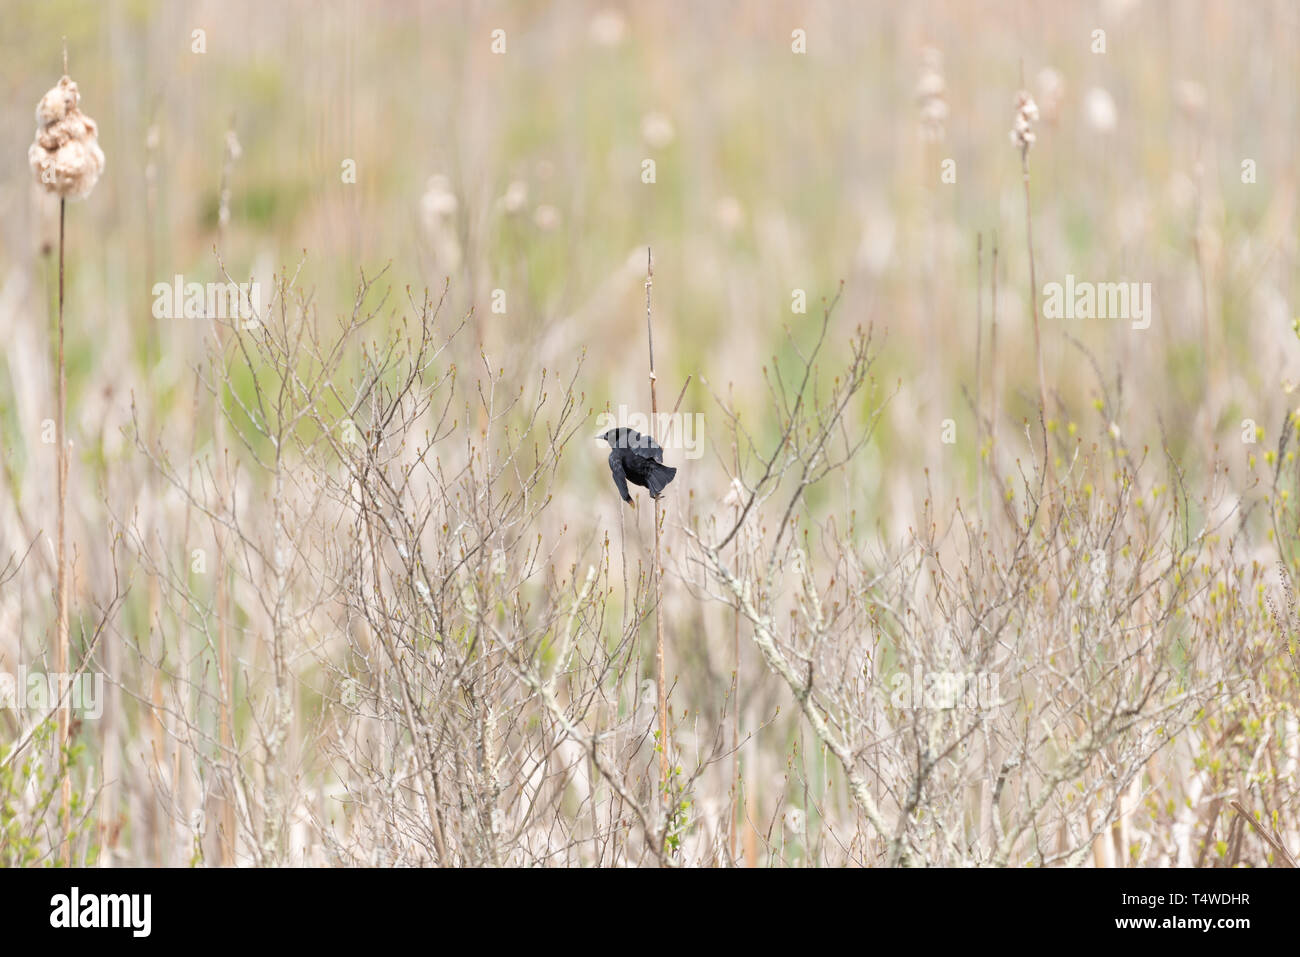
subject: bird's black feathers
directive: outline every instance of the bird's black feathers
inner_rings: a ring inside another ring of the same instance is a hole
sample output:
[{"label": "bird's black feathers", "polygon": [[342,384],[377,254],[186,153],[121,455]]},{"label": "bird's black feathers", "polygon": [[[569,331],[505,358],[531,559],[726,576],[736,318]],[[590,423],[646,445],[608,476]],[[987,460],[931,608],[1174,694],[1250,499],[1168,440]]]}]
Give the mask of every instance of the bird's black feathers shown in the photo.
[{"label": "bird's black feathers", "polygon": [[652,498],[657,498],[676,475],[676,468],[663,465],[663,449],[651,438],[629,428],[615,428],[599,436],[610,444],[612,450],[608,460],[613,480],[623,501],[631,503],[632,499],[627,487],[628,482],[648,489]]}]

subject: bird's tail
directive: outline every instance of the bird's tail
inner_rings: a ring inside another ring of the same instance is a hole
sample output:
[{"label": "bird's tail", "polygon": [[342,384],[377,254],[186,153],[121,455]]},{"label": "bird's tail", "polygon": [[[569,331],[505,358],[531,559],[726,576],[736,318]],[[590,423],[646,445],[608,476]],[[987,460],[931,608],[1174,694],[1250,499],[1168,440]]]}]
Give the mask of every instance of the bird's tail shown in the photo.
[{"label": "bird's tail", "polygon": [[663,491],[676,475],[677,469],[653,461],[647,479],[647,486],[651,496],[657,498]]}]

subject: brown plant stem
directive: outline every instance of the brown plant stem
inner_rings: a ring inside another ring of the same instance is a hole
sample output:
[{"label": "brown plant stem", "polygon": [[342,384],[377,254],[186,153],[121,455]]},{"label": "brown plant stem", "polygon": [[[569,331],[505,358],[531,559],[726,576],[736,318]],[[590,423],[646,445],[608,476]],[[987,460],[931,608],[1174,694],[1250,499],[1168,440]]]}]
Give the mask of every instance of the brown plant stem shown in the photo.
[{"label": "brown plant stem", "polygon": [[[977,287],[975,381],[975,410],[977,439],[982,445],[983,437],[983,428],[982,411],[983,406],[982,351],[983,336],[982,331],[982,287],[983,265],[983,234],[977,233]],[[984,517],[984,468],[977,468],[977,512],[982,521]]]},{"label": "brown plant stem", "polygon": [[[741,794],[740,767],[740,722],[738,694],[740,663],[740,612],[738,608],[733,607],[732,611],[733,623],[733,664],[734,668],[731,688],[733,713],[732,744],[733,748],[731,778],[732,795],[729,819],[729,848],[731,862],[733,866],[737,863],[737,851],[736,844],[738,825],[737,819],[738,803]],[[739,513],[738,502],[734,509],[738,521]],[[739,553],[739,539],[734,552]]]},{"label": "brown plant stem", "polygon": [[1254,830],[1268,847],[1277,855],[1277,862],[1280,867],[1289,868],[1296,868],[1297,864],[1295,858],[1283,844],[1276,833],[1270,834],[1238,800],[1231,800],[1230,805],[1250,827]]},{"label": "brown plant stem", "polygon": [[[56,460],[57,484],[57,579],[56,672],[61,676],[68,672],[69,652],[69,627],[66,546],[66,512],[68,465],[66,446],[66,378],[64,340],[64,248],[66,199],[60,197],[57,347],[57,407],[56,430],[57,455]],[[61,781],[61,814],[63,826],[67,832],[70,824],[71,783],[66,761],[70,726],[69,699],[65,696],[59,709],[58,730],[58,746]],[[72,837],[69,831],[64,844],[63,857],[64,866],[71,866]]]},{"label": "brown plant stem", "polygon": [[1027,158],[1027,150],[1022,150],[1022,166],[1026,219],[1026,235],[1029,267],[1030,291],[1029,299],[1031,303],[1039,397],[1039,409],[1042,420],[1045,465],[1049,478],[1049,487],[1054,484],[1054,475],[1047,438],[1046,421],[1048,410],[1046,399],[1045,378],[1042,354],[1035,265],[1033,245],[1032,220],[1030,198],[1030,176]]},{"label": "brown plant stem", "polygon": [[991,265],[991,320],[990,343],[990,367],[989,376],[991,395],[989,468],[991,485],[995,479],[996,458],[999,410],[999,396],[997,374],[997,310],[998,246],[996,230],[992,236]]},{"label": "brown plant stem", "polygon": [[[660,530],[662,515],[662,504],[657,496],[654,500],[654,532],[655,546],[652,572],[654,580],[657,684],[658,688],[657,706],[660,755],[660,784],[661,792],[666,802],[669,782],[668,733],[666,696],[665,650],[662,615],[662,580]],[[657,401],[653,341],[651,298],[653,275],[652,250],[647,247],[646,311],[649,363],[649,383],[653,426],[657,427]]]},{"label": "brown plant stem", "polygon": [[[1041,341],[1032,227],[1030,195],[1030,180],[1027,146],[1021,150],[1026,220],[1026,237],[1029,267],[1030,299],[1033,319],[1034,339],[1039,391],[1039,422],[1042,432],[1043,464],[1046,481],[1047,497],[1045,514],[1048,540],[1054,539],[1056,532],[1056,509],[1057,484],[1051,448],[1048,437],[1048,412]],[[1058,583],[1064,579],[1058,550],[1051,548]],[[1049,602],[1055,603],[1056,598],[1049,595]]]},{"label": "brown plant stem", "polygon": [[[226,564],[226,541],[221,522],[214,524],[215,552],[215,596],[218,645],[219,736],[224,760],[233,762],[235,750],[231,717],[233,690],[228,621],[230,613]],[[230,491],[225,458],[224,397],[214,365],[214,383],[217,387],[212,408],[212,441],[215,460],[215,474],[218,496],[223,508]],[[236,862],[237,840],[233,774],[228,793],[220,798],[220,821],[218,831],[218,856],[221,867],[233,867]],[[228,140],[235,129],[235,119],[232,114],[227,133],[228,141],[223,158],[219,195],[222,209],[219,213],[217,228],[217,248],[224,253],[225,223],[228,216],[229,184],[234,160]],[[221,325],[214,323],[215,348],[218,361],[224,361],[225,342]]]}]

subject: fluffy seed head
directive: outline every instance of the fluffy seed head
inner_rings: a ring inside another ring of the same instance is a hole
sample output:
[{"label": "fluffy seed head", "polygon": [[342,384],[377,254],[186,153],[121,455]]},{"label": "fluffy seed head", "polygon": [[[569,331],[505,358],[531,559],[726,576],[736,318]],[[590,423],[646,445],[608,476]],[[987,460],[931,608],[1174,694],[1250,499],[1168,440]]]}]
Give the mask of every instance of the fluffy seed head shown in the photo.
[{"label": "fluffy seed head", "polygon": [[1021,90],[1018,95],[1015,117],[1010,135],[1013,144],[1025,155],[1036,139],[1032,127],[1039,117],[1038,107],[1029,92],[1025,90]]},{"label": "fluffy seed head", "polygon": [[97,142],[97,124],[80,110],[78,85],[66,75],[42,97],[36,108],[37,127],[34,141],[29,150],[29,162],[36,180],[41,187],[64,198],[83,198],[91,192],[104,168],[105,157]]}]

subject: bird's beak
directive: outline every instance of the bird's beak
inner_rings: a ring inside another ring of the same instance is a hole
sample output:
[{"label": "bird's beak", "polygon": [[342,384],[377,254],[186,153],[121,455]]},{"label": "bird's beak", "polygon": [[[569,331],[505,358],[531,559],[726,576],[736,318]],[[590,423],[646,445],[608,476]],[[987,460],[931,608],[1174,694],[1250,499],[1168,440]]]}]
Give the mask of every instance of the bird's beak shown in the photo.
[{"label": "bird's beak", "polygon": [[628,506],[634,509],[636,508],[634,499],[632,499],[627,502]]}]

